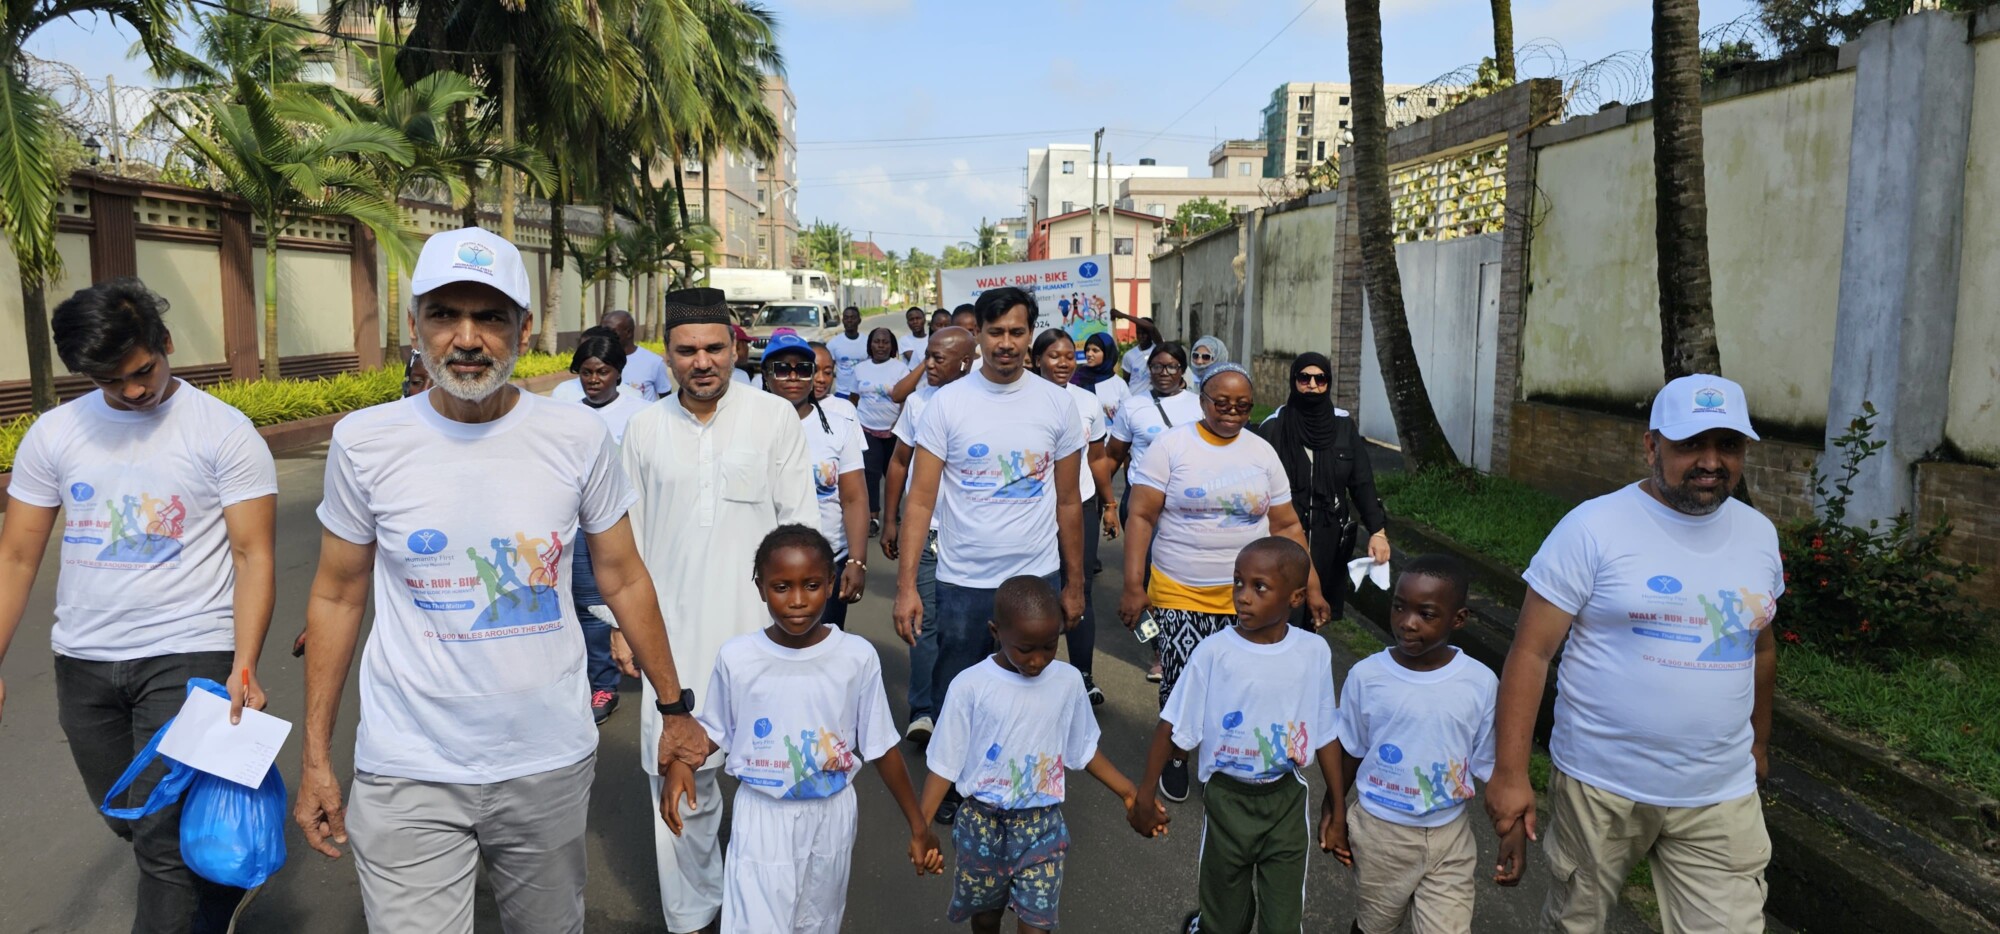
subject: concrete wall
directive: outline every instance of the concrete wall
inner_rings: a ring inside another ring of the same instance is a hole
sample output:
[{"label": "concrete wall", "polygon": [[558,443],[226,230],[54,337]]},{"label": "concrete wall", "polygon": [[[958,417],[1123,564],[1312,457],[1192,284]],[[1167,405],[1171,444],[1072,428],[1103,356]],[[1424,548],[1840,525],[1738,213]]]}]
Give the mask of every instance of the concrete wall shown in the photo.
[{"label": "concrete wall", "polygon": [[[1493,392],[1500,292],[1501,234],[1488,234],[1451,240],[1397,244],[1396,254],[1409,328],[1419,366],[1437,418],[1460,461],[1488,470],[1492,467]],[[1398,441],[1378,358],[1373,329],[1364,298],[1359,423],[1364,435],[1392,445]]]},{"label": "concrete wall", "polygon": [[1217,335],[1231,348],[1233,358],[1242,360],[1240,340],[1232,337],[1241,333],[1242,286],[1235,263],[1239,250],[1239,225],[1232,224],[1182,246],[1172,254],[1156,257],[1152,265],[1153,278],[1152,291],[1156,320],[1166,338],[1188,344],[1202,336]]},{"label": "concrete wall", "polygon": [[[353,352],[355,348],[353,310],[348,255],[288,249],[280,247],[277,275],[279,304],[278,317],[280,356],[295,356]],[[263,311],[265,298],[264,249],[253,248],[254,295],[258,312],[258,353],[263,354]]]},{"label": "concrete wall", "polygon": [[1287,359],[1305,351],[1329,352],[1338,285],[1341,208],[1336,203],[1323,204],[1266,213],[1260,223],[1256,272],[1257,312],[1262,330],[1261,354]]},{"label": "concrete wall", "polygon": [[2000,462],[2000,263],[1994,260],[2000,256],[2000,37],[1990,34],[1974,48],[1975,65],[1970,135],[1971,158],[1966,162],[1961,269],[1946,431],[1946,438],[1965,452],[1988,463]]},{"label": "concrete wall", "polygon": [[[11,247],[4,238],[0,238],[0,380],[25,379],[27,375],[26,343],[23,338],[25,323],[22,306],[18,265]],[[89,284],[91,270],[87,235],[73,233],[57,233],[57,249],[63,260],[65,274],[61,280],[48,286],[45,291],[48,311],[74,291]],[[50,358],[58,374],[66,373],[50,343]]]},{"label": "concrete wall", "polygon": [[[221,308],[222,276],[216,250],[210,245],[155,241],[140,241],[136,251],[138,277],[170,303],[167,321],[175,343],[172,361],[177,366],[227,363]],[[348,313],[346,280],[340,281],[340,312]],[[344,349],[351,349],[351,338]]]},{"label": "concrete wall", "polygon": [[[1743,383],[1759,419],[1817,429],[1825,422],[1840,274],[1854,79],[1849,71],[1713,102],[1704,110],[1711,261],[1718,334],[1725,373]],[[1624,109],[1577,122],[1607,128],[1566,139],[1537,149],[1535,223],[1531,229],[1521,384],[1523,395],[1635,402],[1648,398],[1661,382],[1654,234],[1651,120],[1623,120]]]}]

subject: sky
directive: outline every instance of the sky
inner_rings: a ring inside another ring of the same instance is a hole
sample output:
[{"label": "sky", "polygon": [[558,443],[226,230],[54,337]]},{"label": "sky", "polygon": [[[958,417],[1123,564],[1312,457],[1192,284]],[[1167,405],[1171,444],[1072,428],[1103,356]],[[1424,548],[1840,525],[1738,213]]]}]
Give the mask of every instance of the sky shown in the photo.
[{"label": "sky", "polygon": [[[1274,88],[1288,81],[1347,81],[1343,0],[1018,0],[1003,4],[948,0],[765,0],[780,21],[780,46],[798,106],[801,221],[831,220],[889,249],[937,252],[970,237],[980,221],[1022,214],[1027,150],[1054,142],[1089,142],[1095,127],[1106,127],[1106,146],[1119,164],[1146,157],[1205,176],[1207,151],[1220,139],[1260,136],[1261,112]],[[1649,44],[1649,0],[1513,0],[1517,45],[1555,53],[1523,55],[1521,74],[1536,77]],[[1475,63],[1492,52],[1489,0],[1383,0],[1386,81],[1420,84]],[[96,80],[110,73],[126,86],[148,83],[143,64],[124,58],[131,37],[99,21],[82,20],[45,29],[28,46],[33,54],[73,64]],[[1701,5],[1704,30],[1748,15],[1753,0],[1709,0]]]}]

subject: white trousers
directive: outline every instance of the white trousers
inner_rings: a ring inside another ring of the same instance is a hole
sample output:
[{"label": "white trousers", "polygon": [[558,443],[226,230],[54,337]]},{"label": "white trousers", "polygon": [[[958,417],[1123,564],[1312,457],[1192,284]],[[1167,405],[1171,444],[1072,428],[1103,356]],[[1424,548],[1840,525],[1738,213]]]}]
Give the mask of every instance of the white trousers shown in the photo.
[{"label": "white trousers", "polygon": [[847,893],[857,821],[856,796],[850,786],[828,798],[798,801],[776,799],[743,785],[735,794],[722,914],[722,934],[838,934]]},{"label": "white trousers", "polygon": [[720,755],[695,773],[697,809],[683,813],[683,834],[675,837],[658,812],[664,779],[650,775],[650,782],[657,869],[665,923],[670,932],[695,932],[714,921],[723,903],[724,860],[719,837],[722,824],[723,807],[718,780]]}]

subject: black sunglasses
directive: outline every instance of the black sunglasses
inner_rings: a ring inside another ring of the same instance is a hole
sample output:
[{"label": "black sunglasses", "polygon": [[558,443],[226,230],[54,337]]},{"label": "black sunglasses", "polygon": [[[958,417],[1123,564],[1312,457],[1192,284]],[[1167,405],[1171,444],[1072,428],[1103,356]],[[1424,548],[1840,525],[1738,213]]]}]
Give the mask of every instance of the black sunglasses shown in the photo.
[{"label": "black sunglasses", "polygon": [[1319,385],[1326,385],[1329,381],[1329,377],[1323,373],[1300,373],[1295,381],[1302,384]]},{"label": "black sunglasses", "polygon": [[817,371],[816,361],[805,361],[767,361],[764,366],[766,373],[771,377],[783,379],[810,379]]},{"label": "black sunglasses", "polygon": [[1254,407],[1254,401],[1243,401],[1235,403],[1226,402],[1204,394],[1201,399],[1215,409],[1218,414],[1229,415],[1241,415],[1250,413]]}]

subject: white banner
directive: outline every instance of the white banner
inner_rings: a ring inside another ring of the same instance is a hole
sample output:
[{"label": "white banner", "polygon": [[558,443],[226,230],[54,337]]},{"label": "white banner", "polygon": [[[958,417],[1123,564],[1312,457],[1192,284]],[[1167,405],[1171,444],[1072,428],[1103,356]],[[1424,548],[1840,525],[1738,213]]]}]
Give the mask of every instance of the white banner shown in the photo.
[{"label": "white banner", "polygon": [[948,308],[975,301],[984,290],[1011,286],[1021,288],[1035,296],[1039,310],[1035,331],[1061,326],[1072,336],[1081,357],[1082,345],[1090,334],[1110,330],[1111,286],[1108,255],[1094,255],[942,271],[942,304]]}]

